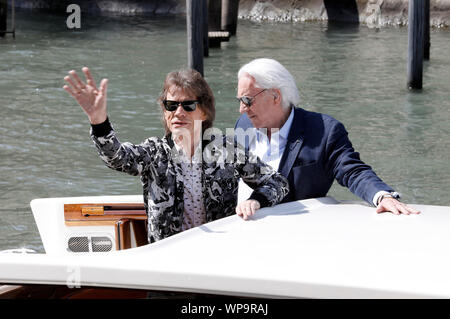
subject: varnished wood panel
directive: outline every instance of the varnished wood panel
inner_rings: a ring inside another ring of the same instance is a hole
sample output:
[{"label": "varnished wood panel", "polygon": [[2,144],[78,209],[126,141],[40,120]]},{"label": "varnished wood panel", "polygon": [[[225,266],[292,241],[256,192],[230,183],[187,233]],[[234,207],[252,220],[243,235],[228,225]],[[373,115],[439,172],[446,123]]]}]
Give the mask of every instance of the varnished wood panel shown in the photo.
[{"label": "varnished wood panel", "polygon": [[[144,204],[126,203],[110,203],[100,204],[85,203],[81,204],[64,204],[64,215],[66,223],[78,221],[117,221],[124,218],[132,220],[146,220],[147,216],[144,208]],[[102,207],[106,208],[102,214],[98,211],[92,210],[93,214],[83,214],[83,208],[95,208],[97,207]]]}]

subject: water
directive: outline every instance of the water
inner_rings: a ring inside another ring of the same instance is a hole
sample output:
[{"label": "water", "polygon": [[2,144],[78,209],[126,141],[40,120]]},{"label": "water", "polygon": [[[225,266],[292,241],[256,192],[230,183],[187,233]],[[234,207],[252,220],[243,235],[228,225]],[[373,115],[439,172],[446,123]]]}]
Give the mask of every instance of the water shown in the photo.
[{"label": "water", "polygon": [[[155,104],[165,75],[172,70],[187,66],[185,18],[169,16],[113,17],[82,16],[82,30],[74,31],[66,29],[66,16],[20,11],[17,15],[17,36],[14,41],[10,35],[0,41],[0,133],[0,249],[26,247],[43,252],[42,244],[28,204],[33,198],[72,196],[142,194],[139,179],[106,168],[97,156],[89,137],[89,124],[83,112],[63,89],[63,78],[69,70],[89,66],[98,83],[102,77],[109,78],[108,99],[109,115],[122,141],[138,143],[149,136],[162,135],[159,107]],[[344,122],[355,147],[382,178],[404,195],[405,202],[449,206],[450,167],[448,161],[450,154],[450,54],[450,30],[431,30],[431,61],[424,66],[424,89],[420,94],[406,90],[407,28],[369,29],[363,26],[349,28],[330,27],[325,23],[282,24],[260,23],[239,20],[237,35],[219,49],[211,49],[209,58],[205,59],[205,75],[213,90],[217,101],[217,128],[233,127],[239,113],[236,101],[236,74],[241,65],[256,57],[272,57],[287,66],[297,80],[302,99],[301,106],[309,110],[327,113]],[[360,200],[346,189],[335,183],[329,194],[338,199]]]}]

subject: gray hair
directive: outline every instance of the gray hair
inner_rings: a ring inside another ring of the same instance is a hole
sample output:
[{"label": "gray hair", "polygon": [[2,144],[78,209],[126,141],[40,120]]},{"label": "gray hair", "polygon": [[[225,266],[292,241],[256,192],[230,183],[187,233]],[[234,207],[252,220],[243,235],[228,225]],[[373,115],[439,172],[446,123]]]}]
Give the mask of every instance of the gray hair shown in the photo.
[{"label": "gray hair", "polygon": [[265,89],[275,88],[280,90],[282,98],[282,106],[287,108],[291,105],[295,106],[300,102],[300,98],[297,86],[293,77],[287,69],[277,61],[269,58],[259,58],[261,59],[256,59],[241,67],[238,73],[238,80],[247,74],[254,78],[256,86]]}]

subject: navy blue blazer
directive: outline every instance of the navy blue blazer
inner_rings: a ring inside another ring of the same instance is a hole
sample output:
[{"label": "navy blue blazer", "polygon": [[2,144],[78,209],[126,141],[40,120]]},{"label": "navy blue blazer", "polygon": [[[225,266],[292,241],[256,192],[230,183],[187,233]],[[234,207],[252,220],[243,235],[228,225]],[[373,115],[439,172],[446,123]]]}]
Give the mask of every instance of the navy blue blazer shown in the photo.
[{"label": "navy blue blazer", "polygon": [[[380,179],[371,168],[360,159],[359,153],[354,150],[348,137],[348,133],[343,124],[328,115],[309,111],[299,108],[295,108],[293,122],[288,136],[288,140],[280,162],[278,171],[288,179],[290,190],[283,202],[326,196],[335,178],[340,185],[347,187],[356,195],[373,205],[373,197],[379,190],[395,191]],[[245,130],[253,127],[247,115],[243,114],[236,122],[235,128],[241,128]]]}]

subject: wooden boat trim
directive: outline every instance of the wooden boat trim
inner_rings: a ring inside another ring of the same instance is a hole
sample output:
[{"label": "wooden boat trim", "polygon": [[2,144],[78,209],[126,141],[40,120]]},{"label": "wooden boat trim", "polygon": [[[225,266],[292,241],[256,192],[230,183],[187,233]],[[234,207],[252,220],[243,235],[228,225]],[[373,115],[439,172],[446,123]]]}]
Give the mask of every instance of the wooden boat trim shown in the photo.
[{"label": "wooden boat trim", "polygon": [[[146,220],[147,218],[146,212],[143,203],[107,203],[103,204],[93,203],[83,203],[79,204],[64,204],[64,217],[66,225],[73,225],[73,222],[90,222],[90,224],[95,221],[112,221],[117,222],[125,218],[131,220]],[[81,224],[78,223],[74,225],[79,226]]]}]

